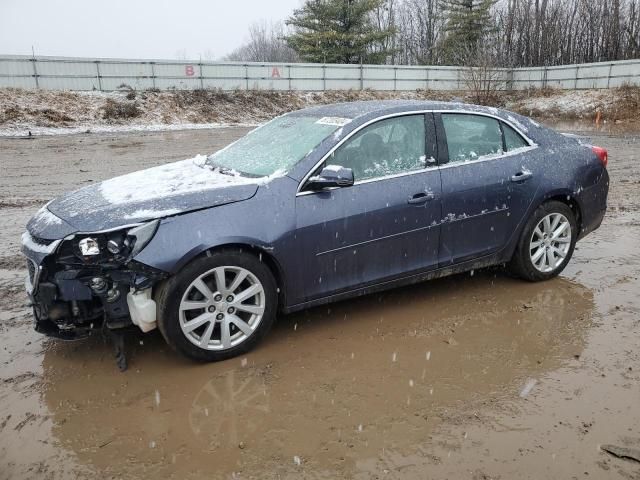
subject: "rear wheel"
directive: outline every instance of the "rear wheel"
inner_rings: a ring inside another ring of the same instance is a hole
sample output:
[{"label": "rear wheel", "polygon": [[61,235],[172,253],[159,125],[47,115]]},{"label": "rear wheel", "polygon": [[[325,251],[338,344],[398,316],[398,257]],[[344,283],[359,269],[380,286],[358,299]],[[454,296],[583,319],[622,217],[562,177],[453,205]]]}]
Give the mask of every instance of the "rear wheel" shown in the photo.
[{"label": "rear wheel", "polygon": [[578,234],[575,216],[571,208],[562,202],[554,201],[549,201],[538,207],[525,226],[515,252],[509,266],[512,271],[521,278],[531,281],[541,281],[557,276],[567,265],[573,253]]},{"label": "rear wheel", "polygon": [[268,331],[274,321],[277,309],[277,298],[275,281],[268,267],[253,255],[236,251],[221,251],[194,261],[167,282],[159,296],[159,312],[158,325],[168,344],[177,351],[193,359],[203,361],[217,361],[237,356],[253,348]]}]

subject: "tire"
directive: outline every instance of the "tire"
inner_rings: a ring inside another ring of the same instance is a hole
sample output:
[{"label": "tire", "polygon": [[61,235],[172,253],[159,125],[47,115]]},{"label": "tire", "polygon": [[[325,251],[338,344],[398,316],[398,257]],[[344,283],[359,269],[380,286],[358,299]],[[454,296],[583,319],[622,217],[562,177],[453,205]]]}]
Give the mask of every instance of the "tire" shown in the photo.
[{"label": "tire", "polygon": [[[509,270],[517,276],[523,279],[534,282],[547,280],[556,276],[562,272],[572,257],[578,234],[577,222],[574,213],[568,205],[557,201],[548,201],[537,208],[524,227],[512,258],[509,264]],[[565,226],[562,232],[554,241],[555,233],[559,231],[561,226]],[[553,227],[557,218],[558,224],[549,231],[549,227]],[[548,218],[549,224],[545,223]]]},{"label": "tire", "polygon": [[[277,286],[269,267],[252,254],[236,250],[224,250],[194,260],[160,287],[157,297],[158,307],[158,326],[167,343],[176,351],[191,359],[206,362],[225,360],[245,353],[253,348],[269,331],[275,319],[277,311]],[[224,281],[224,288],[218,288]]]}]

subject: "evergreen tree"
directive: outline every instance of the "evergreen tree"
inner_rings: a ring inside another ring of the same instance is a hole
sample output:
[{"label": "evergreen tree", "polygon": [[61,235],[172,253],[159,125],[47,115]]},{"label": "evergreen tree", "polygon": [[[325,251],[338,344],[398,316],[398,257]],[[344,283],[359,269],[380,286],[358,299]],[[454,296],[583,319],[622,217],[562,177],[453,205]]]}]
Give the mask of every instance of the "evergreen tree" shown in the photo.
[{"label": "evergreen tree", "polygon": [[304,61],[330,63],[383,63],[390,51],[383,47],[383,41],[394,33],[392,28],[382,30],[376,27],[372,20],[372,12],[384,4],[386,0],[306,0],[303,6],[295,11],[286,23],[294,28],[294,33],[287,37],[287,42]]},{"label": "evergreen tree", "polygon": [[446,61],[454,63],[473,56],[476,51],[483,36],[489,31],[492,21],[490,9],[496,4],[498,0],[441,0],[441,7],[444,12],[446,20],[445,28],[446,34],[443,45],[443,50]]}]

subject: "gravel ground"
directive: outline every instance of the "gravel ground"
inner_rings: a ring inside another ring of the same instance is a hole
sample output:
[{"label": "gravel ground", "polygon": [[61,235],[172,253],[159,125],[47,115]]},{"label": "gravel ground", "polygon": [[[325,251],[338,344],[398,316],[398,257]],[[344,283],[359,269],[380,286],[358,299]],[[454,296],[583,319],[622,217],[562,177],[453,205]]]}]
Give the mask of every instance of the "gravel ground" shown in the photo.
[{"label": "gravel ground", "polygon": [[264,343],[245,357],[216,364],[196,365],[173,354],[156,332],[129,338],[130,370],[121,374],[115,366],[110,345],[99,337],[68,344],[42,337],[33,331],[22,284],[25,273],[17,242],[26,222],[39,205],[61,192],[123,173],[216,150],[246,132],[246,127],[177,132],[0,139],[0,216],[0,336],[0,479],[31,478],[417,478],[487,479],[492,478],[640,478],[640,463],[614,457],[599,448],[603,444],[640,449],[640,355],[638,335],[640,320],[640,135],[616,130],[589,132],[595,143],[609,149],[611,184],[609,212],[601,228],[580,242],[570,265],[559,278],[538,285],[514,280],[495,270],[461,275],[282,317]]}]

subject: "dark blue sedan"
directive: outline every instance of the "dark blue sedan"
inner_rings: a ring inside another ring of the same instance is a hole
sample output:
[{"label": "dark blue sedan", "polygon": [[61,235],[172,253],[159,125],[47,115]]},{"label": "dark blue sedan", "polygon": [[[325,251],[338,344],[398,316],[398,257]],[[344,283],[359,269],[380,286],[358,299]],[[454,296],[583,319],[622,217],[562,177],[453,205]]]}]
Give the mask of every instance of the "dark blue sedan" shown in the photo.
[{"label": "dark blue sedan", "polygon": [[229,358],[251,349],[268,331],[277,315],[384,289],[501,263],[525,280],[538,281],[556,277],[568,264],[577,241],[600,225],[605,214],[608,189],[607,151],[555,132],[517,114],[491,108],[461,104],[408,101],[372,101],[313,107],[278,117],[214,154],[157,167],[88,186],[51,201],[31,219],[23,236],[23,250],[28,259],[27,291],[33,303],[36,331],[65,339],[80,338],[101,327],[115,333],[134,324],[145,332],[158,327],[170,346],[193,359],[211,361]]}]

